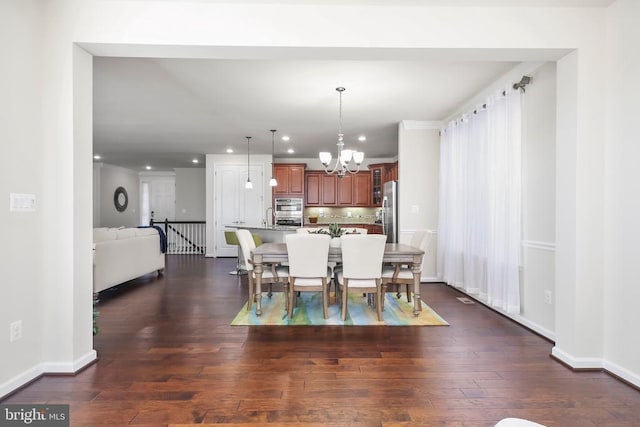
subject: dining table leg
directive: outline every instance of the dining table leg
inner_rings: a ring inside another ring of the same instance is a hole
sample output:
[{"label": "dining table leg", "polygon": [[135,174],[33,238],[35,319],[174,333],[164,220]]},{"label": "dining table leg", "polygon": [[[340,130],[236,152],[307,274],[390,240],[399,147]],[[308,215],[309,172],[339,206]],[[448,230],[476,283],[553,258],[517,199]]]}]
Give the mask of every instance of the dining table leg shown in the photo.
[{"label": "dining table leg", "polygon": [[[254,255],[253,257],[255,280],[255,293],[256,311],[256,315],[259,316],[262,314],[261,304],[262,294],[261,286],[262,284],[262,278],[263,270],[262,257],[258,255]],[[248,296],[251,298],[254,296]]]},{"label": "dining table leg", "polygon": [[420,291],[421,266],[421,260],[420,263],[412,263],[413,283],[413,288],[414,306],[414,316],[418,316],[422,310]]}]

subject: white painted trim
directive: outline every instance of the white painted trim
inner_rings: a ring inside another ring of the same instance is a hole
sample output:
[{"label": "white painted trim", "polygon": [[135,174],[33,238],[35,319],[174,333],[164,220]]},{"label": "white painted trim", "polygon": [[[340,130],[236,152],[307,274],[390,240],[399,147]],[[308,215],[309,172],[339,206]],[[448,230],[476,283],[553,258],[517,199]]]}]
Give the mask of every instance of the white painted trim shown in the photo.
[{"label": "white painted trim", "polygon": [[554,342],[555,342],[555,332],[554,332],[543,327],[538,324],[527,319],[519,315],[510,314],[508,313],[503,313],[501,310],[500,313],[510,318],[520,324],[534,331],[540,335]]},{"label": "white painted trim", "polygon": [[560,349],[556,345],[552,349],[552,355],[569,366],[575,369],[604,369],[603,363],[603,359],[599,358],[577,358]]},{"label": "white painted trim", "polygon": [[422,276],[420,280],[422,284],[423,283],[441,283],[442,281],[439,277],[435,276],[430,276],[426,277]]},{"label": "white painted trim", "polygon": [[4,383],[0,385],[0,400],[6,396],[24,385],[37,378],[44,373],[43,366],[41,363],[15,376]]},{"label": "white painted trim", "polygon": [[640,387],[640,376],[635,374],[628,370],[616,364],[610,362],[605,359],[603,363],[604,369],[613,374],[636,386],[636,387]]},{"label": "white painted trim", "polygon": [[437,121],[428,121],[406,120],[402,120],[401,122],[406,130],[438,130],[442,128],[445,122]]},{"label": "white painted trim", "polygon": [[556,244],[551,242],[532,241],[528,240],[524,240],[522,242],[521,241],[522,247],[543,250],[553,252],[557,251],[556,250]]},{"label": "white painted trim", "polygon": [[7,395],[44,374],[51,373],[63,373],[74,374],[97,359],[97,352],[92,349],[85,355],[77,359],[72,363],[41,363],[31,368],[12,378],[0,385],[0,400]]},{"label": "white painted trim", "polygon": [[45,373],[65,373],[72,374],[78,371],[90,363],[97,359],[97,352],[94,350],[92,350],[83,356],[70,363],[48,363],[46,362],[42,364],[44,374]]}]

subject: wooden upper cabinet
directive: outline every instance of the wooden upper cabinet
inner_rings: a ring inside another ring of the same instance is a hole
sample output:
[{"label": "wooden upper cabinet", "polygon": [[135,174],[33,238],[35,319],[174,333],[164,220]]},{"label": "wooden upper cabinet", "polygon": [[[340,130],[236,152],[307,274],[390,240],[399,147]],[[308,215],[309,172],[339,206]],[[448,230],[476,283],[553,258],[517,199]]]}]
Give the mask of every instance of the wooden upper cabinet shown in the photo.
[{"label": "wooden upper cabinet", "polygon": [[328,175],[323,172],[307,172],[305,175],[305,206],[336,206],[337,202],[337,196],[336,175]]},{"label": "wooden upper cabinet", "polygon": [[273,194],[276,195],[303,196],[305,186],[304,177],[304,171],[307,164],[273,164],[273,174],[279,185],[273,188]]},{"label": "wooden upper cabinet", "polygon": [[398,178],[398,162],[394,162],[396,163],[389,164],[387,168],[387,177],[385,181],[385,182],[390,181],[397,180]]},{"label": "wooden upper cabinet", "polygon": [[388,163],[370,164],[368,167],[370,172],[371,198],[371,206],[381,206],[382,202],[382,195],[384,183],[398,179],[398,162]]},{"label": "wooden upper cabinet", "polygon": [[305,173],[305,206],[341,206],[345,207],[350,206],[371,206],[371,176],[370,172],[361,172],[354,174],[349,174],[341,178],[334,174],[329,175],[323,172],[311,171]]},{"label": "wooden upper cabinet", "polygon": [[371,173],[369,172],[360,172],[352,176],[353,181],[352,190],[353,195],[352,200],[352,206],[372,206]]},{"label": "wooden upper cabinet", "polygon": [[290,194],[296,194],[300,195],[304,194],[304,177],[305,165],[291,165],[289,168],[289,184]]},{"label": "wooden upper cabinet", "polygon": [[305,206],[321,206],[322,195],[321,186],[321,173],[307,172],[305,175]]},{"label": "wooden upper cabinet", "polygon": [[337,203],[337,175],[329,175],[325,173],[321,173],[321,206],[335,206]]},{"label": "wooden upper cabinet", "polygon": [[338,193],[337,202],[338,206],[353,206],[353,175],[348,174],[344,176],[337,178],[337,195]]}]

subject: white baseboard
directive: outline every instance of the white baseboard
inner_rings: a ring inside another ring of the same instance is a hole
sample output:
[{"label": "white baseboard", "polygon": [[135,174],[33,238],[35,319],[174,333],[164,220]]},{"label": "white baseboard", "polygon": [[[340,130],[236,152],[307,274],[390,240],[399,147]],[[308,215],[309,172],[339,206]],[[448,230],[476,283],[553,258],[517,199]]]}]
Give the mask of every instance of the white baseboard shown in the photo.
[{"label": "white baseboard", "polygon": [[43,373],[61,373],[72,374],[80,370],[97,359],[97,352],[94,350],[90,350],[88,353],[72,362],[73,363],[43,363]]},{"label": "white baseboard", "polygon": [[59,373],[74,374],[97,359],[97,355],[96,351],[92,349],[83,356],[70,363],[41,363],[12,378],[6,382],[0,385],[0,399],[44,374],[51,373]]},{"label": "white baseboard", "polygon": [[571,355],[555,346],[552,350],[552,355],[559,360],[574,369],[602,369],[619,378],[635,386],[640,388],[640,376],[605,359],[595,358],[578,358]]},{"label": "white baseboard", "polygon": [[603,359],[599,358],[595,358],[575,357],[564,351],[560,349],[556,346],[553,346],[551,355],[566,364],[572,368],[577,369],[604,369],[603,363]]},{"label": "white baseboard", "polygon": [[37,378],[44,373],[43,364],[39,364],[15,376],[4,383],[0,385],[0,400],[6,396],[20,387],[24,385]]},{"label": "white baseboard", "polygon": [[435,276],[426,276],[428,277],[423,276],[420,278],[420,282],[423,283],[428,283],[441,282],[443,281],[439,278]]},{"label": "white baseboard", "polygon": [[640,388],[640,376],[631,372],[630,371],[615,364],[606,360],[604,360],[603,366],[605,370],[618,377],[630,383],[639,388]]}]

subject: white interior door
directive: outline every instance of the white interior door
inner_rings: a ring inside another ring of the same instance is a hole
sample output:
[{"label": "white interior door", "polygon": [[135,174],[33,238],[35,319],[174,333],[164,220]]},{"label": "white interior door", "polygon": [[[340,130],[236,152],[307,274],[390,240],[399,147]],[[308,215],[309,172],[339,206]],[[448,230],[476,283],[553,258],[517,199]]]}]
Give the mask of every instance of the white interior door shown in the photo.
[{"label": "white interior door", "polygon": [[214,185],[215,191],[214,195],[215,217],[215,244],[214,257],[235,257],[238,253],[238,247],[234,245],[227,245],[224,232],[234,225],[242,224],[249,225],[260,225],[262,221],[264,208],[264,190],[262,165],[255,165],[250,168],[253,190],[244,189],[247,178],[247,166],[238,164],[221,164],[214,166]]},{"label": "white interior door", "polygon": [[154,221],[159,222],[163,221],[167,219],[171,221],[175,220],[175,179],[163,179],[161,180],[151,180],[150,185],[150,209]]}]

